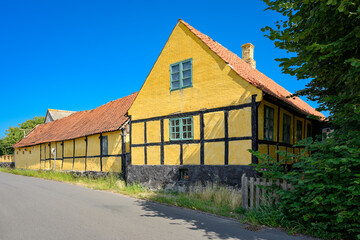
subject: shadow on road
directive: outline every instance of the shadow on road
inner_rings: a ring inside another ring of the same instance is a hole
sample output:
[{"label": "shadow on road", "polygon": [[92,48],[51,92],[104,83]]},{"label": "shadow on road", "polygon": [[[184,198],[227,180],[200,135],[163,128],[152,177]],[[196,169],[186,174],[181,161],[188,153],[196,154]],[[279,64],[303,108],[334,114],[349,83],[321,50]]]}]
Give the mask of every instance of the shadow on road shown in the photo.
[{"label": "shadow on road", "polygon": [[138,200],[137,203],[147,213],[142,215],[143,217],[162,218],[172,220],[172,224],[183,225],[192,230],[202,230],[204,233],[204,237],[211,239],[230,239],[253,240],[257,240],[274,239],[278,240],[283,239],[290,239],[294,238],[279,230],[270,230],[274,232],[269,233],[269,229],[262,229],[257,232],[250,231],[243,228],[245,225],[234,220],[223,218],[193,210],[169,206],[151,202]]}]

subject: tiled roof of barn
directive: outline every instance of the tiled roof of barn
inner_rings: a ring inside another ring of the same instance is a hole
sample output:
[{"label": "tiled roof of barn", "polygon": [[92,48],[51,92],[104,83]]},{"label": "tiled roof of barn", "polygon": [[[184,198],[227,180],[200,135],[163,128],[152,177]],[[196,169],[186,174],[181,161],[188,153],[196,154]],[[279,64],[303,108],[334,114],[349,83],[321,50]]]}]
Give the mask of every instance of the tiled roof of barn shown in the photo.
[{"label": "tiled roof of barn", "polygon": [[28,135],[17,143],[12,146],[15,148],[35,145],[43,143],[68,140],[95,134],[100,133],[114,131],[118,130],[128,119],[126,115],[127,112],[137,95],[137,92],[128,96],[115,100],[91,110],[77,112],[67,117],[44,124],[39,125]]},{"label": "tiled roof of barn", "polygon": [[232,67],[232,68],[238,75],[246,80],[250,83],[263,91],[268,94],[288,104],[302,113],[308,115],[312,115],[317,116],[323,119],[326,117],[323,114],[317,111],[302,100],[298,97],[292,98],[286,98],[291,95],[291,93],[271,79],[256,69],[252,67],[242,59],[232,52],[217,42],[212,39],[208,36],[200,32],[191,26],[187,23],[180,19],[179,22],[183,24],[217,55]]}]

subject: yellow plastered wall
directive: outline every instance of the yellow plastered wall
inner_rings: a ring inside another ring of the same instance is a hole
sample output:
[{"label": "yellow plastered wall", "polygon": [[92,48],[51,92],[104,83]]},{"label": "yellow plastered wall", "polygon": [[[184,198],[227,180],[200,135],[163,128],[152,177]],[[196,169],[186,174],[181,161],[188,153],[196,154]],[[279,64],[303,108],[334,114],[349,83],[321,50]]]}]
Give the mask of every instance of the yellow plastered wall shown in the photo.
[{"label": "yellow plastered wall", "polygon": [[150,121],[146,123],[147,125],[147,142],[151,143],[160,142],[161,142],[160,122],[161,121]]},{"label": "yellow plastered wall", "polygon": [[[74,152],[74,140],[68,140],[64,141],[64,157],[65,157],[63,161],[63,170],[72,170],[73,168],[74,158],[73,160]],[[72,158],[69,158],[70,157]]]},{"label": "yellow plastered wall", "polygon": [[204,138],[207,139],[224,138],[225,136],[225,127],[224,112],[214,112],[210,113],[204,114]]},{"label": "yellow plastered wall", "polygon": [[103,157],[102,161],[103,165],[102,170],[105,172],[121,172],[121,157]]},{"label": "yellow plastered wall", "polygon": [[183,164],[186,165],[200,165],[200,144],[184,144],[183,147]]},{"label": "yellow plastered wall", "polygon": [[179,165],[180,163],[180,145],[176,145],[178,144],[174,145],[168,145],[164,146],[164,164],[167,165]]},{"label": "yellow plastered wall", "polygon": [[161,162],[160,157],[160,146],[148,146],[147,149],[147,164],[150,165],[160,165]]},{"label": "yellow plastered wall", "polygon": [[251,153],[247,150],[252,148],[251,147],[251,140],[243,140],[241,141],[230,141],[229,144],[229,160],[228,164],[231,165],[247,165],[251,164]]},{"label": "yellow plastered wall", "polygon": [[251,109],[250,107],[242,109],[229,111],[229,117],[228,121],[229,131],[229,137],[242,137],[251,136]]},{"label": "yellow plastered wall", "polygon": [[57,154],[57,159],[61,159],[62,157],[62,142],[58,142],[56,143],[57,149],[57,153],[56,156]]},{"label": "yellow plastered wall", "polygon": [[88,136],[88,156],[93,156],[100,155],[100,138],[99,140],[100,134],[96,134],[94,135]]},{"label": "yellow plastered wall", "polygon": [[131,161],[133,165],[143,165],[145,164],[144,151],[144,147],[132,147],[131,151]]},{"label": "yellow plastered wall", "polygon": [[136,123],[132,124],[132,144],[143,144],[144,142],[144,123],[142,122],[140,123]]},{"label": "yellow plastered wall", "polygon": [[107,136],[108,138],[108,154],[111,155],[117,155],[122,153],[122,138],[121,131],[116,131],[112,132],[104,133],[103,136]]},{"label": "yellow plastered wall", "polygon": [[0,156],[0,163],[5,163],[14,162],[14,155],[4,155]]},{"label": "yellow plastered wall", "polygon": [[223,142],[210,142],[204,144],[204,156],[205,154],[204,161],[205,165],[224,165],[225,161],[225,143]]},{"label": "yellow plastered wall", "polygon": [[31,169],[39,169],[40,167],[40,145],[36,145],[34,146],[27,147],[21,148],[16,148],[15,151],[15,164],[16,168]]},{"label": "yellow plastered wall", "polygon": [[39,144],[41,145],[40,149],[41,147],[41,160],[45,160],[46,156],[45,155],[46,151],[45,147],[46,149],[46,144]]}]

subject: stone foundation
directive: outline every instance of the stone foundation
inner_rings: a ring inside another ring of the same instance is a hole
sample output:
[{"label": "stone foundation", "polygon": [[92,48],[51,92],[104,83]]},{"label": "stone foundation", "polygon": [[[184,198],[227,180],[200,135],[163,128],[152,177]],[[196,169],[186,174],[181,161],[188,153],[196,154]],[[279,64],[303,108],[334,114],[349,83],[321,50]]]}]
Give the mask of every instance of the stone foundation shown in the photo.
[{"label": "stone foundation", "polygon": [[[170,189],[174,188],[178,189],[185,188],[198,182],[204,183],[209,182],[222,184],[235,187],[241,186],[241,176],[244,174],[249,177],[256,177],[256,171],[250,166],[217,165],[212,166],[206,165],[181,165],[177,166],[157,165],[129,165],[127,169],[127,182],[131,184],[134,183],[140,183],[151,189],[157,189],[161,188],[166,189]],[[183,176],[185,171],[187,176],[188,177],[181,176],[181,173]]]},{"label": "stone foundation", "polygon": [[9,168],[14,168],[15,167],[15,163],[13,162],[1,162],[0,165],[0,167]]}]

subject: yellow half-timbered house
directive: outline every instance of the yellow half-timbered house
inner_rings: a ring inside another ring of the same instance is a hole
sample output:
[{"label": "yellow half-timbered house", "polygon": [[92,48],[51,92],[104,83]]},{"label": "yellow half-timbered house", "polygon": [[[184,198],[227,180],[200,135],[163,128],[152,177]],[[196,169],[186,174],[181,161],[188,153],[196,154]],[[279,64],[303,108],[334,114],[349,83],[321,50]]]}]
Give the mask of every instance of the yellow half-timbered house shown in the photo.
[{"label": "yellow half-timbered house", "polygon": [[286,98],[291,93],[257,70],[253,56],[254,46],[250,43],[242,45],[242,59],[215,41],[195,29],[184,21],[179,20],[144,83],[138,95],[129,110],[131,121],[131,164],[128,168],[128,177],[130,182],[145,182],[151,185],[162,184],[175,184],[179,182],[218,181],[233,185],[239,184],[242,173],[250,175],[256,174],[249,165],[258,161],[248,150],[259,150],[264,153],[268,153],[276,159],[281,160],[276,151],[283,150],[294,152],[299,150],[292,147],[299,140],[314,134],[317,122],[306,118],[310,115],[325,117],[299,98]]}]

